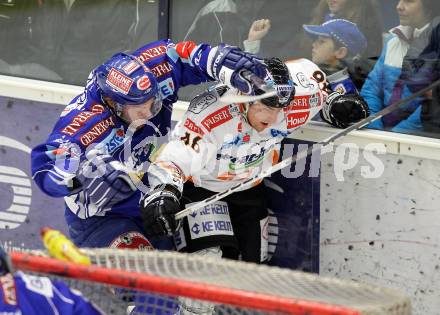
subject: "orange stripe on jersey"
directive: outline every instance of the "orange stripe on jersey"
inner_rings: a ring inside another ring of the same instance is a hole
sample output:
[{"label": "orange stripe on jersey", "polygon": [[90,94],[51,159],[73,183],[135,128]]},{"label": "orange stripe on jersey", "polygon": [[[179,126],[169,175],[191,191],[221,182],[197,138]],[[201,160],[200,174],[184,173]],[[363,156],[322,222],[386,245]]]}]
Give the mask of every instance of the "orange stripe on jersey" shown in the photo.
[{"label": "orange stripe on jersey", "polygon": [[279,152],[278,150],[274,150],[273,152],[272,165],[274,165],[278,163],[280,155],[279,156]]},{"label": "orange stripe on jersey", "polygon": [[188,59],[189,59],[192,52],[197,45],[192,41],[182,41],[184,42],[179,42],[176,46],[176,50],[178,54],[181,58]]}]

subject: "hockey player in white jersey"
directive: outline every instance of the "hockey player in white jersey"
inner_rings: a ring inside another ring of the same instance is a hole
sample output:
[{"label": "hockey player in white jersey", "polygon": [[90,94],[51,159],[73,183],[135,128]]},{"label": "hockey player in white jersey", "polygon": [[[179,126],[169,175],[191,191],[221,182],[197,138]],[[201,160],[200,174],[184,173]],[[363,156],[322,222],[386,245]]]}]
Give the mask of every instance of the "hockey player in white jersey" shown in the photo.
[{"label": "hockey player in white jersey", "polygon": [[[220,96],[230,94],[238,95],[238,91],[221,86],[208,91],[192,100],[188,110],[173,131],[170,142],[159,152],[149,170],[150,187],[154,187],[148,196],[144,199],[141,214],[144,225],[159,234],[174,234],[177,225],[173,215],[190,204],[231,188],[243,180],[254,176],[278,162],[281,141],[294,130],[306,124],[319,112],[324,120],[335,126],[343,128],[368,116],[368,107],[361,97],[354,95],[343,95],[329,91],[325,75],[312,61],[301,59],[284,63],[276,58],[265,60],[268,70],[264,85],[274,87],[279,95],[249,103],[222,104]],[[179,250],[189,252],[208,252],[223,257],[259,263],[267,259],[267,238],[264,234],[267,227],[267,213],[262,185],[257,184],[250,189],[239,191],[184,218],[180,228],[175,235],[176,245]],[[263,94],[263,90],[256,87],[256,94]]]},{"label": "hockey player in white jersey", "polygon": [[[224,191],[272,166],[279,158],[281,141],[294,130],[306,124],[319,112],[324,120],[337,127],[343,128],[368,116],[368,107],[361,97],[354,95],[343,95],[329,91],[325,75],[312,61],[301,59],[284,63],[276,58],[265,60],[268,70],[264,84],[276,90],[278,95],[250,103],[224,104],[219,97],[227,95],[239,95],[238,91],[222,86],[210,90],[192,100],[188,110],[173,131],[170,141],[156,156],[148,171],[151,191],[142,202],[141,215],[144,225],[158,234],[174,235],[177,250],[203,255],[235,259],[258,263],[267,260],[267,234],[268,216],[264,195],[264,185],[256,184],[252,188],[236,192],[193,213],[184,218],[178,228],[175,214],[192,203],[203,200],[219,192]],[[189,299],[181,299],[181,314],[211,314],[214,305],[207,303],[198,303]],[[264,94],[262,86],[254,89],[256,94]]]}]

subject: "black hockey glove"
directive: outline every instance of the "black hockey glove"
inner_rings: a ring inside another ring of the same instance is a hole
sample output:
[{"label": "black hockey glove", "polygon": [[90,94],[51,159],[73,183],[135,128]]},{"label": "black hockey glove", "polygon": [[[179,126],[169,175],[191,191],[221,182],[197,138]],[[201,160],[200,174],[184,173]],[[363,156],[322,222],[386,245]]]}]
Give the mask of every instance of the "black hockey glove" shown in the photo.
[{"label": "black hockey glove", "polygon": [[223,44],[218,46],[217,51],[213,59],[211,67],[212,73],[216,79],[230,87],[236,88],[245,94],[249,94],[253,91],[252,82],[249,78],[250,76],[245,74],[250,72],[262,80],[266,77],[266,66],[261,59],[254,55],[243,51],[240,48],[232,46],[227,46]]},{"label": "black hockey glove", "polygon": [[176,187],[168,185],[164,187],[156,187],[141,203],[141,217],[144,228],[147,233],[151,233],[157,236],[167,235],[172,236],[177,228],[177,223],[175,219],[175,214],[181,210],[179,201],[180,197],[180,193]]},{"label": "black hockey glove", "polygon": [[364,99],[360,96],[355,94],[350,94],[342,95],[337,92],[333,92],[328,96],[326,104],[323,107],[320,113],[322,119],[332,125],[339,128],[346,128],[352,123],[354,123],[368,117],[370,113],[368,106]]},{"label": "black hockey glove", "polygon": [[2,247],[0,244],[0,276],[3,276],[7,274],[12,272],[12,266],[10,258],[6,252]]}]

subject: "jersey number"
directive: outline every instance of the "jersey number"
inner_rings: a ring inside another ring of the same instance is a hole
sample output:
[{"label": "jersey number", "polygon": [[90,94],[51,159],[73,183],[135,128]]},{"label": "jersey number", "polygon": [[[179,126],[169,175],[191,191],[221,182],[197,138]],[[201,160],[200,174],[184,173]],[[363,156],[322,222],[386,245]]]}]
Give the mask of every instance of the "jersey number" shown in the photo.
[{"label": "jersey number", "polygon": [[199,136],[195,136],[191,142],[191,134],[188,132],[186,132],[184,137],[179,138],[184,142],[185,145],[191,146],[192,149],[198,153],[199,153],[200,149],[198,143],[198,142],[203,138]]}]

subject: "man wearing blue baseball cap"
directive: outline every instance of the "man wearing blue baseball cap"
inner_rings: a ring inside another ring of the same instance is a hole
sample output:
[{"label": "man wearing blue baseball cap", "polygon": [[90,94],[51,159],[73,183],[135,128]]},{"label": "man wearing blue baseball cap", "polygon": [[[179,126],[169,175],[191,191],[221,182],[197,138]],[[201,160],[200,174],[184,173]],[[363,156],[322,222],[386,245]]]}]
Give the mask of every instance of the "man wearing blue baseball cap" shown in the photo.
[{"label": "man wearing blue baseball cap", "polygon": [[327,78],[331,86],[332,90],[340,92],[342,94],[353,93],[357,93],[357,89],[350,76],[349,66],[351,66],[354,60],[359,59],[363,52],[367,46],[367,41],[365,37],[355,24],[347,20],[341,19],[335,19],[326,22],[320,25],[303,25],[305,32],[313,39],[312,52],[312,61],[316,63],[327,74]]}]

